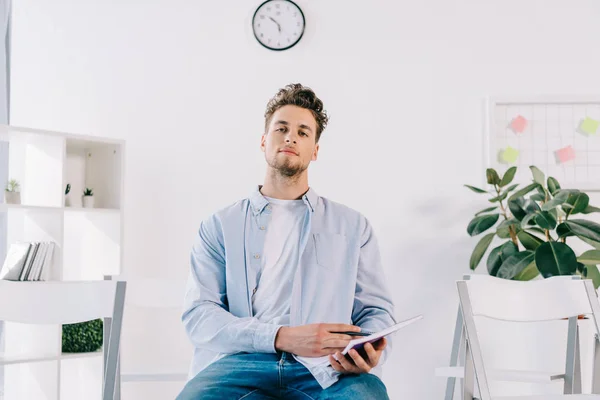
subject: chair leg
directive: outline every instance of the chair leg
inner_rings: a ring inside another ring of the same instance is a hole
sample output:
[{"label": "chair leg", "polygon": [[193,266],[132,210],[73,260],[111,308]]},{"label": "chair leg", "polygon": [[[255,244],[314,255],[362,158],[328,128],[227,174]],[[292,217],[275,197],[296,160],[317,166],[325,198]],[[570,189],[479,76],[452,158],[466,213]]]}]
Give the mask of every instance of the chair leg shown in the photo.
[{"label": "chair leg", "polygon": [[576,317],[568,318],[568,330],[565,370],[565,376],[563,390],[563,394],[574,394],[575,393],[575,381],[574,383],[576,365],[577,343],[577,336],[578,330]]},{"label": "chair leg", "polygon": [[[459,355],[461,351],[461,343],[463,339],[463,325],[462,316],[459,308],[457,315],[455,328],[452,348],[450,362],[451,367],[455,366],[459,366]],[[446,390],[444,400],[453,400],[454,396],[455,389],[456,377],[448,377],[447,380]]]},{"label": "chair leg", "polygon": [[600,338],[597,333],[595,336],[594,356],[593,375],[592,390],[592,394],[600,394]]},{"label": "chair leg", "polygon": [[463,390],[463,400],[474,400],[474,366],[469,343],[467,340],[466,345],[466,354],[464,367]]}]

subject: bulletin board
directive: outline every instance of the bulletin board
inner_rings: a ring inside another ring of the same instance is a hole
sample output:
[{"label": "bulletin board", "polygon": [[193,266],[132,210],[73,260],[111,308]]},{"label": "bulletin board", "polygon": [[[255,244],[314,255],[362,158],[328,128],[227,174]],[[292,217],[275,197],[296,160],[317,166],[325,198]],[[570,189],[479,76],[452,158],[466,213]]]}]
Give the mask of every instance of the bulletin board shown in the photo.
[{"label": "bulletin board", "polygon": [[488,98],[487,105],[485,152],[488,166],[494,168],[501,174],[513,165],[518,167],[514,182],[528,184],[533,180],[529,166],[534,165],[541,169],[546,175],[555,177],[563,188],[572,188],[587,191],[600,191],[600,97],[570,96],[557,97],[505,98]]}]

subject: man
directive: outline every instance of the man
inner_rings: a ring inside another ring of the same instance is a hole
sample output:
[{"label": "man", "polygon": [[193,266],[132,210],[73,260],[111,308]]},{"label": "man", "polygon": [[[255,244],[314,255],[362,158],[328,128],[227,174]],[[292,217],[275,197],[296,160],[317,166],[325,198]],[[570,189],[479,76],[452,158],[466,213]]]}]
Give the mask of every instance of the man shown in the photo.
[{"label": "man", "polygon": [[386,288],[376,239],[367,218],[352,209],[319,196],[308,184],[308,165],[317,159],[320,137],[329,120],[322,102],[311,89],[298,84],[291,84],[280,90],[268,104],[265,115],[265,130],[260,143],[267,165],[265,180],[248,197],[216,213],[202,222],[191,255],[191,268],[182,320],[195,349],[189,381],[178,396],[178,400],[335,399],[385,400],[389,397],[379,377],[381,365],[390,349],[385,338],[365,346],[361,354],[353,350],[343,357],[340,353],[354,337],[346,333],[361,331],[375,332],[395,324],[392,300]]}]

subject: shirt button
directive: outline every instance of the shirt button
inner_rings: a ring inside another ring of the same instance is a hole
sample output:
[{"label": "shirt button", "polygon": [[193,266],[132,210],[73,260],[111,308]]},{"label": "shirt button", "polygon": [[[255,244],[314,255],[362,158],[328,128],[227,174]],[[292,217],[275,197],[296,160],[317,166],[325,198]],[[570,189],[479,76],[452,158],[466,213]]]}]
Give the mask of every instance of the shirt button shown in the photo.
[{"label": "shirt button", "polygon": [[265,230],[265,226],[260,226],[260,230]]},{"label": "shirt button", "polygon": [[259,254],[255,254],[254,257],[255,259],[259,259],[260,257],[260,255]]}]

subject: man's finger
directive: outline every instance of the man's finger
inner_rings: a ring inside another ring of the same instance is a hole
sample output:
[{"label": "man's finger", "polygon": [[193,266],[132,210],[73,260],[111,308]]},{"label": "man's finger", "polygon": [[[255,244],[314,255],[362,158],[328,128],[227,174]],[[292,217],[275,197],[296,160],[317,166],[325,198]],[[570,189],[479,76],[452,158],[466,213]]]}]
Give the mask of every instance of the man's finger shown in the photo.
[{"label": "man's finger", "polygon": [[368,372],[372,369],[371,368],[367,363],[360,355],[356,350],[353,349],[348,352],[354,361],[354,364],[363,372]]},{"label": "man's finger", "polygon": [[339,363],[333,356],[334,355],[329,355],[329,360],[331,365],[336,371],[340,372],[344,372],[344,370],[342,366]]},{"label": "man's finger", "polygon": [[373,343],[373,348],[374,346],[375,350],[380,351],[384,349],[387,345],[387,339],[385,338],[381,338],[381,339]]},{"label": "man's finger", "polygon": [[339,340],[325,340],[322,344],[322,348],[326,348],[328,349],[333,348],[337,348],[341,351],[343,351],[346,346],[348,345],[349,341]]},{"label": "man's finger", "polygon": [[348,332],[346,331],[355,332],[360,332],[360,327],[354,325],[344,324],[322,324],[324,325],[326,330],[330,332]]},{"label": "man's finger", "polygon": [[365,351],[368,358],[368,362],[371,367],[372,367],[376,366],[379,358],[379,355],[377,350],[375,350],[374,346],[367,342],[364,346]]},{"label": "man's finger", "polygon": [[342,352],[339,352],[338,351],[337,356],[339,362],[346,372],[353,372],[354,370],[354,366],[345,356],[340,353]]}]

